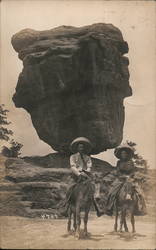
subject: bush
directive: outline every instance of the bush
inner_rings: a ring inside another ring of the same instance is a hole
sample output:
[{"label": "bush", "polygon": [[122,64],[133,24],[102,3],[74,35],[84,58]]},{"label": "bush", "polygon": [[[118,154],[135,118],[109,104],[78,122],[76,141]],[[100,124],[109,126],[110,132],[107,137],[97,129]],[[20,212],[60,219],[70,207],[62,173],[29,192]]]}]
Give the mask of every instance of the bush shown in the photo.
[{"label": "bush", "polygon": [[23,145],[13,140],[11,140],[10,144],[11,144],[10,148],[6,147],[7,146],[3,146],[2,153],[4,156],[9,157],[17,157],[21,154],[20,151],[23,146]]}]

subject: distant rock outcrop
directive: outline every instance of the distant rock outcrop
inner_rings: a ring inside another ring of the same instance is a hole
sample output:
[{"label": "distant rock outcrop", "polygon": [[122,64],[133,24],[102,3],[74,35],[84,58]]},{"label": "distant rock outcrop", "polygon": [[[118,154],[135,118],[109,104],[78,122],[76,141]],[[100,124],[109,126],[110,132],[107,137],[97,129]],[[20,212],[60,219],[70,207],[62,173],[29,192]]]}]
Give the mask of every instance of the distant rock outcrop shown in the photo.
[{"label": "distant rock outcrop", "polygon": [[113,148],[120,144],[122,139],[124,119],[124,112],[123,99],[131,95],[132,91],[129,85],[128,58],[123,55],[128,53],[128,43],[124,41],[120,30],[111,24],[106,24],[100,23],[78,28],[67,26],[63,26],[47,31],[38,31],[27,29],[21,31],[12,37],[12,44],[15,50],[19,53],[19,57],[23,62],[23,69],[19,76],[15,95],[12,97],[16,107],[21,107],[25,109],[30,113],[33,125],[41,139],[48,144],[55,150],[61,152],[69,153],[69,143],[77,137],[84,136],[91,140],[93,144],[92,154],[96,154],[110,148]]}]

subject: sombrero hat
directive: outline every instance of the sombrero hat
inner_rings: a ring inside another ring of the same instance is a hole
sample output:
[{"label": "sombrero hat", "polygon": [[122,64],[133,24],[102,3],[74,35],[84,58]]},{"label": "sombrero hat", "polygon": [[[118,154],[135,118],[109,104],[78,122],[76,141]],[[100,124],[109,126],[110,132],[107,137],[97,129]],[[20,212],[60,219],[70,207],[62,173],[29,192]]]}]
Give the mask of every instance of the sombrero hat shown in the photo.
[{"label": "sombrero hat", "polygon": [[132,156],[133,158],[134,153],[134,149],[130,146],[128,144],[124,144],[119,146],[114,150],[114,154],[119,160],[121,157],[121,153],[122,151],[126,151],[131,159]]},{"label": "sombrero hat", "polygon": [[85,149],[85,153],[90,153],[91,149],[92,149],[92,145],[90,141],[90,140],[85,137],[79,137],[75,139],[71,142],[70,147],[71,152],[75,153],[77,152],[77,148],[78,144],[82,143],[84,145]]}]

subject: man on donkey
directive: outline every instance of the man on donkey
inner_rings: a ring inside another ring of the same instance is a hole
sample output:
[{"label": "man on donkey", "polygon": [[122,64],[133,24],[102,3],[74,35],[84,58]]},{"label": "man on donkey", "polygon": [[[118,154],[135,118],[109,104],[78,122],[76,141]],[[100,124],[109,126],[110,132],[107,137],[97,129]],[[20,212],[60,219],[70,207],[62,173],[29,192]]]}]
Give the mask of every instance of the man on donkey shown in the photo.
[{"label": "man on donkey", "polygon": [[[124,185],[125,182],[128,177],[131,178],[131,181],[134,185],[134,191],[137,197],[137,202],[136,207],[134,213],[134,215],[146,215],[146,206],[145,201],[141,187],[139,189],[136,183],[136,176],[137,169],[134,165],[132,159],[134,155],[134,151],[133,148],[126,144],[125,145],[121,145],[115,149],[114,153],[117,158],[119,159],[117,163],[116,172],[116,177],[111,186],[107,197],[106,208],[106,214],[110,216],[112,216],[115,208],[119,193]],[[129,195],[128,193],[126,199],[130,199]]]},{"label": "man on donkey", "polygon": [[[92,145],[90,141],[87,138],[83,137],[79,137],[72,141],[72,143],[70,145],[70,149],[73,154],[70,157],[70,165],[72,173],[71,175],[74,182],[75,183],[71,186],[67,192],[66,196],[66,200],[62,211],[60,211],[61,215],[62,215],[66,216],[70,204],[70,200],[72,196],[72,193],[78,182],[79,184],[82,182],[86,179],[88,178],[92,178],[92,172],[91,174],[92,168],[92,163],[91,158],[89,155],[91,151],[92,147]],[[99,207],[93,194],[93,203],[98,217],[99,217],[104,214],[102,211],[100,211]]]}]

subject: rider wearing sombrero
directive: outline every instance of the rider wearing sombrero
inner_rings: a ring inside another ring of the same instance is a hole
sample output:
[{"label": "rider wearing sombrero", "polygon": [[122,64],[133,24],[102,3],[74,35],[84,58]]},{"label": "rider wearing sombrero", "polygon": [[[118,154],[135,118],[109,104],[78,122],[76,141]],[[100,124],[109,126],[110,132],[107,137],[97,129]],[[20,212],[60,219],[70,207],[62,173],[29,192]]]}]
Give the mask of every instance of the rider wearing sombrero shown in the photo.
[{"label": "rider wearing sombrero", "polygon": [[[137,170],[133,163],[132,159],[134,155],[134,151],[133,148],[126,144],[122,145],[121,145],[115,149],[114,153],[117,158],[119,159],[117,163],[116,176],[116,177],[109,191],[107,199],[106,210],[106,214],[112,216],[115,206],[118,194],[126,178],[127,177],[131,177],[131,180],[135,182],[135,173]],[[145,202],[141,189],[136,189],[138,190],[135,190],[138,196],[138,203],[135,211],[135,215],[145,215],[146,213],[146,207]]]},{"label": "rider wearing sombrero", "polygon": [[[92,163],[91,158],[89,155],[91,151],[92,147],[92,145],[90,141],[87,138],[83,137],[78,137],[72,141],[70,145],[70,149],[73,154],[70,157],[70,165],[72,173],[72,175],[71,175],[74,181],[74,185],[71,186],[68,191],[66,197],[66,205],[64,209],[61,214],[66,216],[70,201],[70,200],[72,193],[73,190],[76,185],[76,183],[79,183],[84,180],[84,178],[90,177],[92,176],[91,172],[92,168]],[[96,210],[97,214],[98,217],[104,214],[99,208],[97,202],[96,204],[96,200],[93,197],[93,203]]]}]

